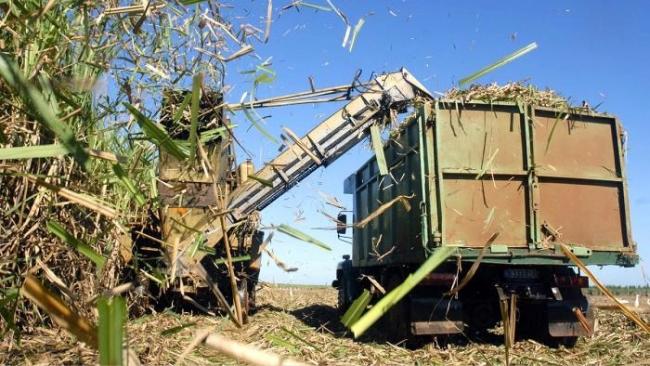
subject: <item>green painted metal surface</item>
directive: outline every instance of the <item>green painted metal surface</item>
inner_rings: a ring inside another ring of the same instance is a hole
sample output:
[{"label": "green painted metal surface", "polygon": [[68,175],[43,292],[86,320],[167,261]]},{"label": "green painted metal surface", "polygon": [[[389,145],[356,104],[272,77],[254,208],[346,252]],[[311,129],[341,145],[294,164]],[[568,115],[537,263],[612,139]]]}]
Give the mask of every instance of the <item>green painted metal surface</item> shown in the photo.
[{"label": "green painted metal surface", "polygon": [[[570,261],[567,257],[560,253],[550,252],[547,250],[533,250],[518,248],[513,248],[504,253],[498,254],[494,253],[486,255],[481,263],[505,264],[528,265],[571,265]],[[611,251],[593,251],[591,255],[580,259],[587,265],[616,265],[624,267],[632,267],[639,263],[639,256],[635,253]],[[460,248],[457,253],[463,261],[474,261],[480,253],[479,249]]]},{"label": "green painted metal surface", "polygon": [[391,250],[390,261],[408,261],[414,258],[420,261],[425,258],[421,240],[422,189],[420,168],[418,122],[412,119],[404,127],[400,136],[390,140],[384,151],[390,175],[380,176],[376,161],[372,159],[361,167],[356,173],[349,177],[347,185],[354,188],[354,222],[358,222],[376,210],[381,204],[401,195],[412,197],[409,201],[412,210],[408,211],[400,204],[396,204],[370,223],[364,228],[353,228],[354,241],[353,260],[355,265],[371,265],[376,262],[376,258]]},{"label": "green painted metal surface", "polygon": [[[568,246],[572,253],[576,255],[578,257],[587,257],[591,256],[593,252],[592,251],[591,249],[579,246],[572,246],[570,245]],[[555,250],[557,254],[562,252],[559,244],[555,246]]]},{"label": "green painted metal surface", "polygon": [[490,247],[490,252],[492,253],[499,254],[508,253],[508,246],[501,244],[492,244]]}]

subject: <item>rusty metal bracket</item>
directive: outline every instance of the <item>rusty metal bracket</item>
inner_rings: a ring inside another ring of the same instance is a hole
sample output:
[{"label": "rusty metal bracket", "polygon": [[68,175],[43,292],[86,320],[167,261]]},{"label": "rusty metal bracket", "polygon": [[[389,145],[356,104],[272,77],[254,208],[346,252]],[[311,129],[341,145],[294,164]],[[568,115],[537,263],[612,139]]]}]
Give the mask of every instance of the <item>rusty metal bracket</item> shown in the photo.
[{"label": "rusty metal bracket", "polygon": [[285,126],[283,129],[284,132],[294,143],[297,146],[310,158],[318,165],[322,165],[322,161],[305,145],[295,133]]},{"label": "rusty metal bracket", "polygon": [[415,335],[440,335],[457,334],[462,333],[465,324],[461,321],[443,320],[437,321],[416,321],[411,323],[411,332]]},{"label": "rusty metal bracket", "polygon": [[284,183],[287,184],[289,183],[289,179],[288,177],[281,168],[282,167],[277,166],[277,164],[270,164],[271,168],[275,171]]},{"label": "rusty metal bracket", "polygon": [[318,154],[322,160],[322,164],[327,166],[327,154],[324,150],[321,145],[316,142],[310,135],[306,136],[308,140]]},{"label": "rusty metal bracket", "polygon": [[544,221],[542,224],[542,230],[548,234],[553,240],[557,240],[561,239],[562,234],[560,233],[558,229],[553,228],[548,222]]},{"label": "rusty metal bracket", "polygon": [[532,208],[534,212],[535,212],[539,211],[541,198],[540,195],[539,184],[539,180],[536,174],[534,169],[531,169],[529,179],[530,185],[531,183],[532,197]]}]

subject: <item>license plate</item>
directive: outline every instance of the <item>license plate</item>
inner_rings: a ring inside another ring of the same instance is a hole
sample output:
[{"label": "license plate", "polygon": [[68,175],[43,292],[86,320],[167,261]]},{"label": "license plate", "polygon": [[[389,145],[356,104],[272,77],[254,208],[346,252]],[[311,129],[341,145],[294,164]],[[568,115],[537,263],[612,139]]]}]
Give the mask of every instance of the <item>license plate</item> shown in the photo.
[{"label": "license plate", "polygon": [[533,280],[538,278],[539,274],[537,270],[533,269],[528,269],[513,268],[504,270],[504,276],[506,279],[517,280]]}]

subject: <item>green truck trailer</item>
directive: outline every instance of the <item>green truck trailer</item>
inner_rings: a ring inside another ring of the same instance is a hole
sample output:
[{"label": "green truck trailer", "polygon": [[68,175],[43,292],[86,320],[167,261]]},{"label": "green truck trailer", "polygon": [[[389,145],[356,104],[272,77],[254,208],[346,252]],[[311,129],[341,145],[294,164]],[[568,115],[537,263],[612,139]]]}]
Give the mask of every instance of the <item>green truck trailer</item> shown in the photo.
[{"label": "green truck trailer", "polygon": [[623,129],[615,117],[583,109],[551,109],[523,103],[441,100],[424,101],[415,106],[415,112],[393,131],[383,150],[388,174],[382,174],[376,158],[370,159],[344,182],[344,192],[353,195],[353,222],[360,222],[386,202],[402,196],[409,204],[395,204],[365,226],[353,228],[352,258],[346,256],[338,268],[335,284],[339,291],[339,306],[343,311],[366,289],[379,295],[376,283],[388,291],[399,285],[429,257],[442,248],[454,247],[454,254],[426,277],[384,316],[384,324],[395,338],[402,339],[420,335],[479,334],[496,325],[502,318],[500,305],[506,300],[516,318],[516,333],[570,345],[579,337],[593,332],[593,312],[581,289],[588,286],[588,279],[575,271],[560,247],[563,243],[587,265],[633,266],[638,260],[631,234],[625,170]]}]

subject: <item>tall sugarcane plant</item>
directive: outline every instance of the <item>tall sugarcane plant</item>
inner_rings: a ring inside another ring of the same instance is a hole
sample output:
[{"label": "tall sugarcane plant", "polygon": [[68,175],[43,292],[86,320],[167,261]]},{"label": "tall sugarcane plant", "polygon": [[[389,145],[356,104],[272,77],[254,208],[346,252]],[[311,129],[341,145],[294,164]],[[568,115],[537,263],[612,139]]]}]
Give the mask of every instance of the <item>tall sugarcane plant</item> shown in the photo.
[{"label": "tall sugarcane plant", "polygon": [[[16,324],[36,324],[49,312],[34,307],[38,300],[27,302],[18,294],[24,280],[22,275],[29,272],[61,290],[65,300],[82,317],[95,321],[95,299],[124,280],[122,273],[129,256],[130,228],[146,225],[157,208],[156,176],[157,152],[161,144],[176,150],[183,158],[194,157],[197,143],[210,136],[198,135],[194,122],[190,146],[155,139],[162,87],[192,89],[192,98],[176,120],[196,121],[196,97],[202,87],[219,90],[222,85],[224,62],[221,56],[226,46],[221,36],[231,28],[217,8],[208,3],[187,4],[175,1],[124,5],[119,1],[83,2],[76,0],[45,1],[41,0],[10,1],[0,2],[0,187],[0,281],[0,317],[3,331],[16,337],[20,331]],[[139,268],[134,276],[164,281],[154,268]],[[229,49],[252,49],[245,38],[228,38]],[[223,29],[204,29],[205,22],[215,23],[217,18]],[[136,300],[131,310],[139,308]]]}]

